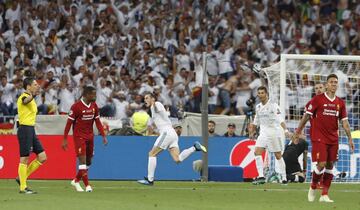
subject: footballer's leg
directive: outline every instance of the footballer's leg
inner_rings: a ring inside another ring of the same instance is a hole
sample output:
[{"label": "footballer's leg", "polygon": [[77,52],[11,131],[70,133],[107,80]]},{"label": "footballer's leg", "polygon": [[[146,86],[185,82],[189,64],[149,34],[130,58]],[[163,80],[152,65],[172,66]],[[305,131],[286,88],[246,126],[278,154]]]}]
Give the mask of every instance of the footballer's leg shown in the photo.
[{"label": "footballer's leg", "polygon": [[169,152],[171,156],[176,163],[181,163],[183,159],[180,159],[180,151],[178,147],[173,147],[169,149]]},{"label": "footballer's leg", "polygon": [[85,191],[88,192],[92,192],[92,188],[89,182],[88,177],[88,169],[91,164],[93,155],[94,148],[94,144],[93,140],[91,140],[86,142],[86,172],[83,176],[82,178],[85,186],[86,187]]},{"label": "footballer's leg", "polygon": [[254,184],[263,184],[265,183],[264,172],[264,168],[263,163],[262,154],[265,150],[265,148],[261,147],[255,147],[255,158],[256,166],[258,174],[258,176],[253,183]]},{"label": "footballer's leg", "polygon": [[179,163],[183,161],[196,151],[201,151],[206,152],[206,148],[199,143],[200,142],[194,142],[196,143],[192,146],[180,152],[178,144],[178,142],[177,140],[170,144],[169,149],[170,147],[169,151],[173,159],[176,163]]},{"label": "footballer's leg", "polygon": [[327,157],[327,153],[326,149],[325,144],[318,143],[312,142],[313,143],[312,154],[312,162],[317,162],[316,166],[315,166],[313,171],[312,174],[311,184],[308,193],[308,201],[312,203],[315,199],[316,195],[316,190],[322,177],[325,170],[325,166]]},{"label": "footballer's leg", "polygon": [[327,161],[325,167],[325,172],[323,176],[323,187],[322,194],[319,201],[322,202],[335,202],[329,198],[328,193],[333,177],[333,173],[334,161],[338,160],[337,159],[338,151],[338,144],[334,144],[336,145],[327,145],[327,152],[328,156],[327,157]]},{"label": "footballer's leg", "polygon": [[287,183],[286,168],[285,162],[282,156],[281,151],[279,151],[274,153],[276,158],[276,160],[278,164],[279,170],[279,174],[280,172],[282,184],[286,184]]},{"label": "footballer's leg", "polygon": [[138,180],[138,183],[145,185],[147,185],[152,186],[154,182],[154,176],[157,163],[157,156],[161,151],[162,153],[163,149],[159,147],[156,146],[155,145],[149,153],[148,162],[148,174],[146,178],[145,176],[143,180]]},{"label": "footballer's leg", "polygon": [[319,200],[321,202],[332,202],[334,201],[330,199],[328,195],[328,192],[333,178],[333,174],[332,170],[333,166],[333,161],[332,163],[331,161],[326,163],[325,170],[323,177],[323,187],[321,196]]},{"label": "footballer's leg", "polygon": [[82,139],[77,139],[75,136],[74,139],[74,146],[76,154],[77,154],[79,166],[78,164],[78,171],[75,178],[71,181],[71,185],[73,185],[78,192],[82,192],[84,191],[80,184],[80,179],[81,181],[84,174],[85,172],[86,174],[86,148],[85,141],[82,141]]},{"label": "footballer's leg", "polygon": [[78,160],[79,164],[78,167],[78,171],[75,178],[71,181],[71,185],[73,185],[78,192],[82,192],[84,191],[80,184],[80,180],[82,180],[84,175],[86,172],[86,156],[84,155],[80,155],[82,156],[78,156]]}]

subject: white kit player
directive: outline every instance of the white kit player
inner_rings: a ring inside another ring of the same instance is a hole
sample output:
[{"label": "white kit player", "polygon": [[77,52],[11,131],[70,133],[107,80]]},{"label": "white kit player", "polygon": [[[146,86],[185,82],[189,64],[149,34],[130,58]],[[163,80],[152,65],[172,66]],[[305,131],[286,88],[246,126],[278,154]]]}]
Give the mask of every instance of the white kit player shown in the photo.
[{"label": "white kit player", "polygon": [[153,147],[149,153],[148,162],[148,176],[143,179],[138,181],[138,183],[146,185],[153,185],[154,181],[154,177],[157,161],[157,155],[164,150],[169,150],[170,154],[175,162],[179,163],[183,161],[193,153],[197,151],[207,152],[206,148],[198,142],[195,142],[194,146],[184,150],[180,154],[178,143],[178,136],[174,129],[167,113],[163,105],[159,102],[158,102],[153,94],[146,94],[144,99],[147,107],[150,107],[151,111],[151,117],[153,122],[159,131],[160,135],[156,140]]},{"label": "white kit player", "polygon": [[261,103],[256,106],[256,114],[253,122],[250,126],[250,139],[253,139],[255,134],[256,128],[258,125],[260,128],[260,132],[255,145],[255,157],[256,165],[258,173],[258,177],[254,180],[253,184],[265,184],[264,171],[264,164],[261,155],[267,148],[268,152],[273,152],[275,155],[282,181],[283,185],[287,183],[286,174],[286,167],[282,155],[284,140],[283,136],[284,132],[288,136],[290,135],[288,130],[286,129],[286,125],[282,116],[278,105],[269,101],[268,92],[266,87],[262,86],[257,89],[257,95]]}]

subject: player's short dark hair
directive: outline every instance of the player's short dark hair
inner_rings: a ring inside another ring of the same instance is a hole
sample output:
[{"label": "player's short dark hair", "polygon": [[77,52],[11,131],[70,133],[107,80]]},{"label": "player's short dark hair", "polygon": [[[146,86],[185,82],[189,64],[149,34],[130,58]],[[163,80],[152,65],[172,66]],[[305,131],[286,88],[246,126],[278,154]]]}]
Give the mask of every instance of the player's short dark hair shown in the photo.
[{"label": "player's short dark hair", "polygon": [[327,82],[330,78],[334,78],[338,79],[338,76],[335,74],[331,74],[327,76]]},{"label": "player's short dark hair", "polygon": [[27,87],[28,86],[30,85],[31,87],[31,85],[35,79],[32,77],[28,77],[24,79],[23,82],[23,87],[26,91]]},{"label": "player's short dark hair", "polygon": [[216,123],[212,120],[209,120],[208,123],[212,123],[215,127]]},{"label": "player's short dark hair", "polygon": [[258,87],[257,91],[262,90],[264,90],[267,94],[268,92],[268,91],[266,87],[265,86],[262,86]]},{"label": "player's short dark hair", "polygon": [[83,89],[83,96],[87,95],[92,92],[97,90],[96,89],[96,88],[92,86],[85,86]]}]

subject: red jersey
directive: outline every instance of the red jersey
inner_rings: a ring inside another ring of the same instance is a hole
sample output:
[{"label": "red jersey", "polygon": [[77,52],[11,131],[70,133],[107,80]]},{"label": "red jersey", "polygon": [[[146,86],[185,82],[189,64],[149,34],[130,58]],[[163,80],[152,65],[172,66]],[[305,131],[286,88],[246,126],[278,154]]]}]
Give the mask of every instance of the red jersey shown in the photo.
[{"label": "red jersey", "polygon": [[306,113],[307,113],[313,116],[311,134],[311,140],[317,142],[321,142],[325,144],[338,144],[339,132],[339,119],[342,120],[347,119],[347,115],[346,108],[345,104],[343,100],[336,96],[334,99],[331,99],[324,93],[313,97],[306,107]]},{"label": "red jersey", "polygon": [[81,138],[89,140],[92,140],[94,136],[93,129],[93,124],[95,120],[99,118],[99,112],[97,104],[93,102],[88,105],[81,99],[73,104],[70,110],[68,118],[69,120],[73,121],[73,134],[75,138]]}]

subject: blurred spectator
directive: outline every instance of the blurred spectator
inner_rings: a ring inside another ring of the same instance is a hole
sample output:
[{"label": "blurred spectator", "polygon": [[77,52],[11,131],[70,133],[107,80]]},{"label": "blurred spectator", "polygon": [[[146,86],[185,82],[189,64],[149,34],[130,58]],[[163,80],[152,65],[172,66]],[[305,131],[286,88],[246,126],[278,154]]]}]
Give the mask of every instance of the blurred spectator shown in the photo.
[{"label": "blurred spectator", "polygon": [[4,116],[5,115],[9,115],[13,114],[13,104],[14,106],[13,93],[15,92],[15,88],[17,88],[12,84],[8,83],[7,78],[6,76],[1,76],[0,95],[1,100],[0,103],[0,109]]},{"label": "blurred spectator", "polygon": [[234,123],[229,123],[227,127],[227,131],[224,135],[224,137],[237,137],[239,136],[235,134],[236,127]]},{"label": "blurred spectator", "polygon": [[112,91],[110,87],[111,86],[111,82],[104,79],[100,79],[100,84],[98,88],[96,102],[98,106],[100,111],[100,115],[103,116],[109,117],[113,117],[115,113],[115,111],[112,105],[112,99],[111,95]]},{"label": "blurred spectator", "polygon": [[216,132],[215,134],[216,123],[214,121],[210,120],[209,122],[208,120],[208,129],[209,137],[219,137],[220,135],[219,136]]},{"label": "blurred spectator", "polygon": [[178,136],[181,136],[182,131],[182,127],[181,124],[177,123],[178,124],[174,124],[173,127],[175,130]]},{"label": "blurred spectator", "polygon": [[219,89],[216,85],[216,78],[212,76],[213,77],[209,77],[209,91],[208,106],[208,110],[209,114],[215,114],[216,106],[218,102],[219,90]]},{"label": "blurred spectator", "polygon": [[60,101],[59,106],[59,114],[66,115],[69,113],[71,107],[75,102],[76,100],[74,92],[76,90],[74,90],[69,82],[68,76],[66,75],[62,75],[59,87],[59,95],[58,97]]},{"label": "blurred spectator", "polygon": [[116,93],[114,93],[113,100],[115,108],[115,118],[118,119],[123,119],[127,118],[129,103],[126,99],[124,91],[120,91]]}]

